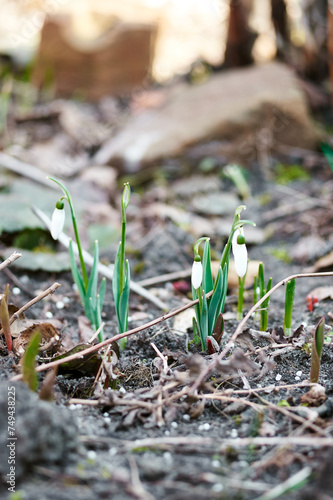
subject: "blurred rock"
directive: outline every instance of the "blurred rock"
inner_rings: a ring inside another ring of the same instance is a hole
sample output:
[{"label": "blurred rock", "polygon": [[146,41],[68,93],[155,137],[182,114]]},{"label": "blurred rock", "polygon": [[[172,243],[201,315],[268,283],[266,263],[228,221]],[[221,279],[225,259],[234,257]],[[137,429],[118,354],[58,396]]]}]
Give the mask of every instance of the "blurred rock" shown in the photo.
[{"label": "blurred rock", "polygon": [[135,171],[142,164],[153,162],[161,158],[180,154],[189,146],[204,140],[223,139],[235,141],[232,155],[234,160],[245,163],[254,159],[259,150],[268,154],[276,142],[309,149],[317,146],[319,139],[318,133],[310,119],[306,101],[291,70],[287,66],[280,63],[272,63],[266,65],[234,70],[216,74],[203,84],[193,85],[183,82],[175,86],[168,94],[164,103],[157,108],[145,111],[130,118],[123,128],[116,134],[100,149],[95,158],[95,163],[104,164],[118,160],[130,170]]},{"label": "blurred rock", "polygon": [[46,20],[42,30],[39,50],[37,55],[33,73],[33,81],[39,85],[45,85],[52,76],[57,96],[70,96],[74,93],[82,95],[89,100],[97,100],[106,95],[117,94],[125,94],[131,92],[134,88],[143,84],[150,74],[156,34],[156,26],[152,24],[138,24],[115,22],[105,34],[97,40],[87,43],[73,38],[69,30],[70,18],[57,16]]},{"label": "blurred rock", "polygon": [[[25,384],[21,383],[2,382],[0,389],[0,408],[2,417],[0,421],[0,441],[2,445],[0,449],[0,471],[2,478],[6,483],[9,470],[8,458],[10,451],[8,444],[14,443],[12,455],[15,456],[15,474],[17,481],[25,473],[31,470],[34,465],[50,466],[56,464],[64,466],[68,461],[71,453],[76,452],[78,429],[72,413],[66,408],[58,408],[55,412],[55,404],[39,400],[37,394],[29,390]],[[15,393],[15,409],[13,426],[8,426],[10,407],[7,402],[13,402],[13,393]],[[9,435],[10,429],[14,429],[14,436]]]}]

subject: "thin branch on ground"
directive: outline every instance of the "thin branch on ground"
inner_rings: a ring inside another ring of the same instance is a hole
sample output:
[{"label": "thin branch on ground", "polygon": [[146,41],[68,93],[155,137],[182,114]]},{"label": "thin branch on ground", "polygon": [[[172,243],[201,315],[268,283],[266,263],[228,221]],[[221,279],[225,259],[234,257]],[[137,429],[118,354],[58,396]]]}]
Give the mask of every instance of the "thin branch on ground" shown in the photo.
[{"label": "thin branch on ground", "polygon": [[0,165],[5,168],[22,176],[30,179],[39,184],[41,184],[47,187],[51,190],[57,189],[56,187],[52,186],[50,182],[46,180],[45,172],[34,166],[2,152],[0,152]]},{"label": "thin branch on ground", "polygon": [[[164,321],[197,304],[199,300],[195,300],[181,307],[145,324],[130,330],[121,334],[116,335],[106,340],[91,347],[69,356],[63,358],[59,360],[53,361],[49,363],[40,365],[36,368],[36,372],[44,371],[55,366],[58,366],[62,364],[82,357],[88,354],[95,352],[104,347],[112,343],[117,341],[122,338],[138,333]],[[23,377],[21,374],[13,377],[11,380],[19,380]],[[209,296],[212,292],[206,295]]]},{"label": "thin branch on ground", "polygon": [[186,278],[189,278],[191,275],[191,269],[190,267],[187,269],[170,273],[164,274],[150,278],[145,279],[137,282],[137,284],[143,287],[153,286],[155,285]]},{"label": "thin branch on ground", "polygon": [[[61,285],[59,283],[55,282],[53,285],[43,292],[39,294],[33,299],[27,303],[12,315],[9,321],[10,325],[19,318],[19,316],[32,306],[49,295],[54,293]],[[0,334],[2,334],[4,329],[0,329]]]},{"label": "thin branch on ground", "polygon": [[15,261],[22,256],[22,254],[17,252],[13,252],[7,259],[0,264],[0,271],[1,271],[7,267]]}]

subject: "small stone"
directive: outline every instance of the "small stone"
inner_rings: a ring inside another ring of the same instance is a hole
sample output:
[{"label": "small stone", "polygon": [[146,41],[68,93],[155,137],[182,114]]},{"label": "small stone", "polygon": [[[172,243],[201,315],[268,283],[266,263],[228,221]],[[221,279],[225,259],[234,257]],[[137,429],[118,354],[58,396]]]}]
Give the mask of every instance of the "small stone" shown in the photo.
[{"label": "small stone", "polygon": [[300,377],[299,376],[295,376],[295,380],[298,381],[300,380]]},{"label": "small stone", "polygon": [[51,311],[47,311],[45,314],[46,319],[52,319],[53,317],[53,313]]},{"label": "small stone", "polygon": [[62,301],[57,301],[56,304],[56,308],[59,310],[63,309],[65,306],[64,302]]},{"label": "small stone", "polygon": [[280,381],[282,379],[282,375],[281,374],[277,374],[275,378],[276,381]]},{"label": "small stone", "polygon": [[64,297],[63,298],[63,302],[66,304],[70,303],[70,298],[66,296]]},{"label": "small stone", "polygon": [[219,465],[221,465],[219,460],[213,460],[212,463],[212,467],[217,468],[221,466]]},{"label": "small stone", "polygon": [[88,460],[95,461],[97,456],[96,452],[94,450],[90,450],[87,452],[87,456]]},{"label": "small stone", "polygon": [[12,293],[15,295],[19,295],[21,292],[20,288],[16,287],[13,287],[12,289]]},{"label": "small stone", "polygon": [[117,448],[115,447],[111,447],[113,448],[110,448],[108,453],[109,453],[110,456],[115,456],[117,453]]},{"label": "small stone", "polygon": [[212,488],[213,491],[218,493],[222,491],[223,491],[224,488],[222,484],[221,483],[217,483],[213,485]]},{"label": "small stone", "polygon": [[238,431],[236,429],[232,429],[231,432],[231,437],[233,438],[237,438],[238,436]]},{"label": "small stone", "polygon": [[302,373],[302,371],[300,370],[296,372],[296,376],[301,377]]},{"label": "small stone", "polygon": [[178,428],[178,423],[174,421],[172,422],[171,422],[170,426],[174,429]]},{"label": "small stone", "polygon": [[186,414],[183,415],[183,420],[187,422],[190,421],[190,415]]},{"label": "small stone", "polygon": [[210,426],[211,427],[209,423],[204,423],[200,425],[199,424],[198,430],[201,431],[206,431],[210,430]]},{"label": "small stone", "polygon": [[173,458],[171,453],[167,451],[163,455],[163,457],[166,463],[171,464],[173,462]]}]

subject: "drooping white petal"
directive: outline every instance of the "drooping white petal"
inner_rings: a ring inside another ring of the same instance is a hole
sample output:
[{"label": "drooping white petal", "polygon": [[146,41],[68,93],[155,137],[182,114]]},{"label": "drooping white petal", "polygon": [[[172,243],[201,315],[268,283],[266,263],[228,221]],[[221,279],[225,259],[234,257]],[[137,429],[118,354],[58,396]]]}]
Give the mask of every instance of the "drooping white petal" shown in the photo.
[{"label": "drooping white petal", "polygon": [[53,214],[52,213],[51,226],[50,231],[53,239],[57,240],[59,236],[63,229],[65,220],[65,211],[66,210],[62,209],[55,208]]},{"label": "drooping white petal", "polygon": [[192,272],[191,279],[192,285],[195,290],[199,288],[201,286],[203,273],[202,264],[200,261],[194,261],[192,267]]},{"label": "drooping white petal", "polygon": [[241,228],[236,230],[233,236],[232,243],[232,249],[234,257],[236,273],[242,279],[246,273],[247,269],[247,265],[248,257],[247,249],[245,244],[237,244],[237,236],[244,236],[243,228]]}]

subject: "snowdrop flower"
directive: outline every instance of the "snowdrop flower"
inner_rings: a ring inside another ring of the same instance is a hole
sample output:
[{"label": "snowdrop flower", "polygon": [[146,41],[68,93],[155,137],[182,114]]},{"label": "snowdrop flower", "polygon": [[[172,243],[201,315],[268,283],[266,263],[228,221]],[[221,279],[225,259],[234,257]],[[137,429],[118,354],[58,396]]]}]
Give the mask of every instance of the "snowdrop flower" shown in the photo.
[{"label": "snowdrop flower", "polygon": [[243,228],[239,228],[235,230],[232,241],[232,251],[234,256],[236,272],[239,277],[242,278],[245,276],[247,269],[247,265],[248,257]]},{"label": "snowdrop flower", "polygon": [[192,267],[192,271],[191,280],[193,288],[196,290],[200,287],[202,282],[203,270],[201,260],[195,260],[198,258],[196,257],[193,263]]},{"label": "snowdrop flower", "polygon": [[63,229],[65,218],[64,204],[60,199],[56,204],[56,206],[52,215],[51,226],[50,230],[53,239],[57,240],[59,236]]}]

